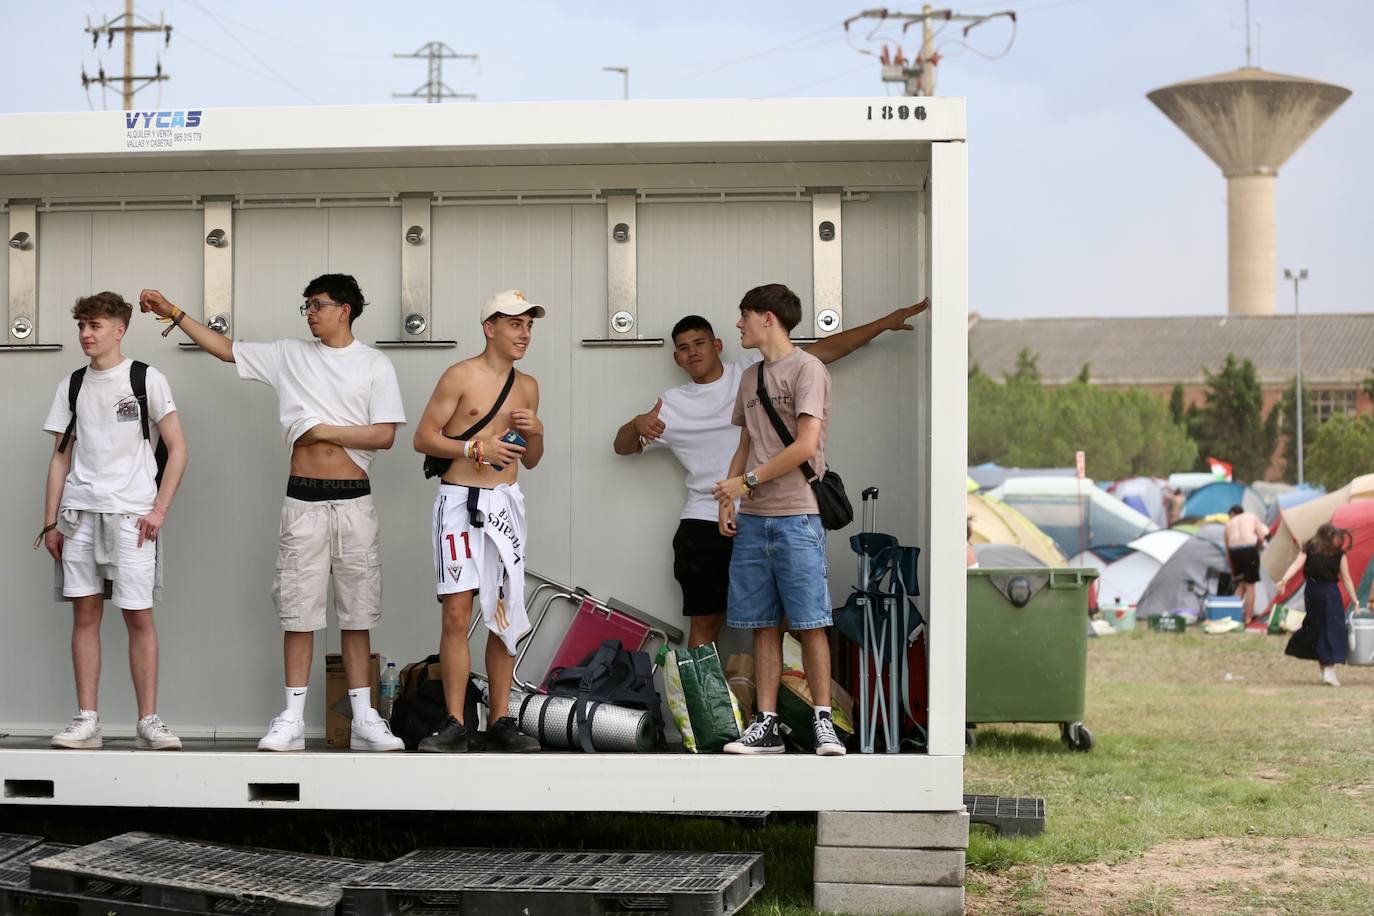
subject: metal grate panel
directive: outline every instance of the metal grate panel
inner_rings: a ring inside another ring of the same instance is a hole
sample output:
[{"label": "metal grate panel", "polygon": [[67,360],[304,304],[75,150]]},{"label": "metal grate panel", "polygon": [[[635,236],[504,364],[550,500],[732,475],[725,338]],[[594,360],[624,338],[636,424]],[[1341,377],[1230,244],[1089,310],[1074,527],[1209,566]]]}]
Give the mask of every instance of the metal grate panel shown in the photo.
[{"label": "metal grate panel", "polygon": [[1004,797],[988,795],[964,795],[964,804],[969,814],[971,822],[993,826],[1001,836],[1035,836],[1044,832],[1046,819],[1044,798],[1031,797]]},{"label": "metal grate panel", "polygon": [[340,885],[373,869],[376,863],[174,839],[139,833],[129,833],[48,857],[32,867],[32,885],[37,889],[104,897],[124,897],[129,888],[140,889],[143,902],[215,913],[333,912],[341,897]]},{"label": "metal grate panel", "polygon": [[421,849],[407,855],[344,887],[344,912],[353,916],[388,916],[401,913],[479,912],[496,916],[507,914],[571,914],[650,913],[729,916],[744,906],[763,885],[763,858],[759,853],[714,853],[486,850],[482,849]]}]

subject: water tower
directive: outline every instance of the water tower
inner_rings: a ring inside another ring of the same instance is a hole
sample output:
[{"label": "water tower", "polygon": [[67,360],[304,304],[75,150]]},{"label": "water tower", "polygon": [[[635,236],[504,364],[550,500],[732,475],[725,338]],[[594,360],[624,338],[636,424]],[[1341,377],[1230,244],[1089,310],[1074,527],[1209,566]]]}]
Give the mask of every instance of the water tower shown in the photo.
[{"label": "water tower", "polygon": [[1272,314],[1275,310],[1276,269],[1275,248],[1275,183],[1278,169],[1351,94],[1346,88],[1298,77],[1286,76],[1247,66],[1236,71],[1175,84],[1149,92],[1146,96],[1219,166],[1227,180],[1228,222],[1228,312],[1235,314]]}]

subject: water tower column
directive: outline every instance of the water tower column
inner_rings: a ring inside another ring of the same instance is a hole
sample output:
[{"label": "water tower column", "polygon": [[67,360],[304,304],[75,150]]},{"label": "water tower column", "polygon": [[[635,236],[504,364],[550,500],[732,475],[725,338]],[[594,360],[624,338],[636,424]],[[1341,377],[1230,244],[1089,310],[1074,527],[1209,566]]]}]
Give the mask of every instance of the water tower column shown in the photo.
[{"label": "water tower column", "polygon": [[1266,315],[1274,314],[1276,299],[1275,192],[1276,174],[1235,175],[1228,178],[1228,313],[1233,314]]}]

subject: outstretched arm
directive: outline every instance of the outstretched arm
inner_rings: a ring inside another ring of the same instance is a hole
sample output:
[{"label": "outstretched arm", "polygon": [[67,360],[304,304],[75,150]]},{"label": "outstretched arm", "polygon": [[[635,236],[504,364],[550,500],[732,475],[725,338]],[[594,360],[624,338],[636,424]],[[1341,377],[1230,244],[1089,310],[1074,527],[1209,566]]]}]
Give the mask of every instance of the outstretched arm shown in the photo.
[{"label": "outstretched arm", "polygon": [[230,338],[211,330],[206,326],[192,318],[178,307],[171,303],[158,290],[144,289],[140,295],[140,311],[151,312],[161,318],[170,318],[178,326],[202,349],[212,354],[223,362],[234,362],[233,342]]},{"label": "outstretched arm", "polygon": [[929,297],[914,305],[897,309],[877,320],[820,340],[803,348],[826,364],[834,362],[852,353],[885,331],[908,331],[914,329],[907,322],[929,308]]}]

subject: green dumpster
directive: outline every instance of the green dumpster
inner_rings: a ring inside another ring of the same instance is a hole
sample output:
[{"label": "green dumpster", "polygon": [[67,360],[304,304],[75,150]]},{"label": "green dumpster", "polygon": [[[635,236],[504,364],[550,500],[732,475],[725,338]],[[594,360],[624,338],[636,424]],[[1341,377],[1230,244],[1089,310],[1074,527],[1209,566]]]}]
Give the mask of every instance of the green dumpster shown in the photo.
[{"label": "green dumpster", "polygon": [[969,725],[1012,722],[1059,723],[1063,741],[1074,750],[1090,750],[1094,740],[1082,722],[1085,702],[1089,586],[1099,571],[1087,568],[979,568],[967,570],[967,664],[966,719]]}]

